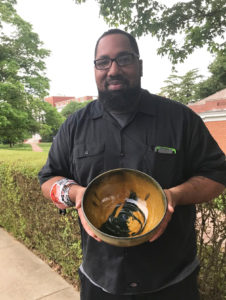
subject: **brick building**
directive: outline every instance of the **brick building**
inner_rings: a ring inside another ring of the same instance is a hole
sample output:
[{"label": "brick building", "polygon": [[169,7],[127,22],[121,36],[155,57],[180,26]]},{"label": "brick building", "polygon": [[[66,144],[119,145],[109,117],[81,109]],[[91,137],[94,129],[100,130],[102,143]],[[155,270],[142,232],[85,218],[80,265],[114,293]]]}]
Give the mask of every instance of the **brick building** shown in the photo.
[{"label": "brick building", "polygon": [[49,96],[51,97],[46,97],[44,100],[49,103],[56,108],[59,112],[69,103],[73,101],[81,103],[87,101],[93,100],[94,99],[93,96],[86,96],[77,98],[73,96]]},{"label": "brick building", "polygon": [[224,90],[219,91],[212,95],[202,100],[188,105],[191,109],[201,116],[206,125],[210,132],[217,142],[223,151],[226,153],[226,89],[222,89]]}]

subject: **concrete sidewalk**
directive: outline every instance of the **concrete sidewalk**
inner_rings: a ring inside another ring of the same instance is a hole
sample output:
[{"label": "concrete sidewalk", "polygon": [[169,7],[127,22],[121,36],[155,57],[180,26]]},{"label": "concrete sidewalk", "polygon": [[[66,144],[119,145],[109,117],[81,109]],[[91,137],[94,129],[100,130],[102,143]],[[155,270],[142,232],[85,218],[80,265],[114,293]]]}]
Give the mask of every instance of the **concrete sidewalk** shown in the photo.
[{"label": "concrete sidewalk", "polygon": [[30,251],[22,244],[16,240],[4,230],[0,227],[0,299],[3,300],[66,300],[79,300],[80,298],[79,293],[59,275],[54,271],[44,262]]}]

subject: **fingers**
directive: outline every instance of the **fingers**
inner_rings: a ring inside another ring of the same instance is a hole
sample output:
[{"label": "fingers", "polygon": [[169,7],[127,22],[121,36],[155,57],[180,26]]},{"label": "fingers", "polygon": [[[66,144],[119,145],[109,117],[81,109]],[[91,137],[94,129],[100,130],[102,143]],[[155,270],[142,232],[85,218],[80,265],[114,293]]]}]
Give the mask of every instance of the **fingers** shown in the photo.
[{"label": "fingers", "polygon": [[170,189],[164,189],[164,192],[166,196],[168,203],[169,204],[174,208],[176,206],[175,201],[176,200],[172,198],[174,198]]},{"label": "fingers", "polygon": [[96,236],[91,229],[86,221],[86,220],[83,213],[81,207],[80,209],[79,207],[78,212],[80,219],[81,222],[83,227],[87,233],[88,234],[92,237],[99,242],[101,242],[101,239]]},{"label": "fingers", "polygon": [[76,206],[75,206],[77,210],[80,208],[81,208],[82,199],[85,191],[87,189],[81,186],[80,185],[76,191]]},{"label": "fingers", "polygon": [[86,221],[81,206],[83,196],[86,189],[87,188],[77,185],[73,185],[70,190],[70,194],[69,196],[73,198],[76,203],[75,208],[77,209],[79,217],[81,221],[83,227],[88,234],[96,240],[100,242],[101,241],[93,232]]},{"label": "fingers", "polygon": [[75,202],[75,208],[77,209],[79,217],[83,227],[87,233],[88,234],[96,240],[100,242],[101,242],[101,238],[100,240],[93,232],[86,221],[81,206],[82,201],[84,193],[86,189],[85,187],[78,185],[72,185],[69,191],[69,196],[72,201]]},{"label": "fingers", "polygon": [[152,242],[159,238],[164,232],[165,231],[167,227],[169,222],[170,222],[172,215],[174,211],[174,209],[170,203],[168,203],[168,206],[166,214],[161,224],[160,225],[159,229],[157,231],[149,241],[150,242]]}]

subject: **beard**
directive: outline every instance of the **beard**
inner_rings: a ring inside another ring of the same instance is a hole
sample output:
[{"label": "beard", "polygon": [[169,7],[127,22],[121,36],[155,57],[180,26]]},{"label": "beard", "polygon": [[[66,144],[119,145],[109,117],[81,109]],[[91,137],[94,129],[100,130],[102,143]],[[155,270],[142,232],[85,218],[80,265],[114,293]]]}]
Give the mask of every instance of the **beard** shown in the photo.
[{"label": "beard", "polygon": [[[136,109],[139,102],[139,96],[141,92],[141,89],[140,84],[132,88],[127,88],[120,90],[107,90],[107,88],[108,84],[106,82],[105,86],[106,90],[102,91],[98,90],[99,98],[99,99],[103,106],[106,111],[110,112],[123,113],[132,112]],[[126,84],[125,80],[124,81]],[[128,87],[128,82],[127,85]]]}]

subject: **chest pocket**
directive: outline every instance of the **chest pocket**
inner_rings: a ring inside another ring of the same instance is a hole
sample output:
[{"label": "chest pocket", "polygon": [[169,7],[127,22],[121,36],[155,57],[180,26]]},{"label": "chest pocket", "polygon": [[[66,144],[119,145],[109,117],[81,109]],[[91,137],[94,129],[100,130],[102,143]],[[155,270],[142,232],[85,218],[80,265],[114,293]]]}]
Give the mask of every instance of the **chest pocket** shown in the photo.
[{"label": "chest pocket", "polygon": [[163,188],[168,188],[180,183],[183,176],[183,159],[181,151],[177,150],[176,153],[162,153],[156,152],[154,146],[149,146],[144,156],[145,170],[147,172],[156,179]]},{"label": "chest pocket", "polygon": [[84,144],[80,144],[75,146],[73,156],[73,162],[75,170],[77,176],[76,177],[80,180],[79,184],[84,185],[82,186],[87,186],[90,181],[95,177],[104,171],[104,154],[105,146],[104,144],[92,143],[88,143]]}]

